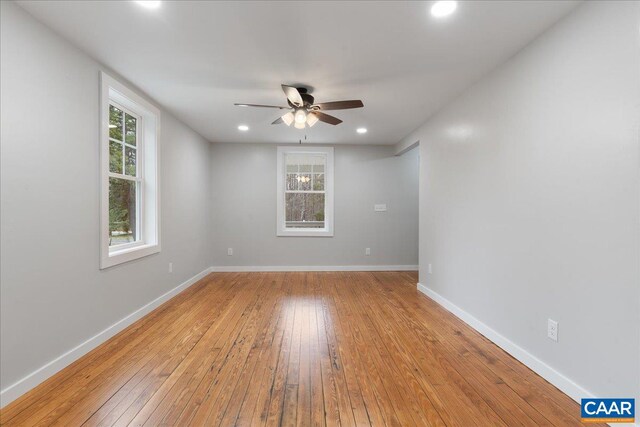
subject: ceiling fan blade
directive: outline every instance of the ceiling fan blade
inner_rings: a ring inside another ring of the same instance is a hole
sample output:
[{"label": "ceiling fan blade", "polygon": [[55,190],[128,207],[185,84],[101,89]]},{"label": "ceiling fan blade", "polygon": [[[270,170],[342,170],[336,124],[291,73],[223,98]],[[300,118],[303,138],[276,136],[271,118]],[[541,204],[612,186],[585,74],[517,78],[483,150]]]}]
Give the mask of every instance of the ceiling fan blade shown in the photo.
[{"label": "ceiling fan blade", "polygon": [[271,124],[273,125],[283,123],[282,117],[279,117],[279,118],[272,122]]},{"label": "ceiling fan blade", "polygon": [[360,108],[364,106],[362,100],[347,100],[343,101],[339,101],[320,103],[314,105],[318,107],[322,110],[340,110],[347,109]]},{"label": "ceiling fan blade", "polygon": [[312,114],[317,117],[320,121],[333,125],[337,125],[343,122],[339,119],[333,116],[323,113],[319,111],[313,111],[308,114]]},{"label": "ceiling fan blade", "polygon": [[302,107],[304,104],[303,100],[297,88],[290,86],[285,85],[281,85],[284,92],[288,100],[294,105],[298,107]]},{"label": "ceiling fan blade", "polygon": [[275,106],[269,105],[252,104],[240,103],[236,103],[233,105],[237,106],[246,107],[251,107],[270,108],[285,109],[289,109],[290,107]]}]

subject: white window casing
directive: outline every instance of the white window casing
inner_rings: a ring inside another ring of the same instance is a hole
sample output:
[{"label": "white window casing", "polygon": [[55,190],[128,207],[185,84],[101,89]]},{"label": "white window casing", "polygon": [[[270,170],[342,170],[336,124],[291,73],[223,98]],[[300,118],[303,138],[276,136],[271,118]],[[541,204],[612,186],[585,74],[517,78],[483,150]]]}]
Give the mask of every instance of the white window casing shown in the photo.
[{"label": "white window casing", "polygon": [[[277,151],[277,225],[277,236],[331,237],[334,235],[334,149],[330,147],[302,146],[278,146]],[[320,156],[325,159],[324,168],[324,190],[315,192],[313,187],[308,191],[287,191],[287,155],[303,155]],[[306,228],[302,222],[300,227],[288,226],[286,215],[286,193],[313,193],[324,194],[324,214],[322,220],[318,224],[324,223],[322,227],[314,227]]]},{"label": "white window casing", "polygon": [[[160,207],[159,152],[160,110],[141,96],[105,73],[100,72],[100,154],[101,186],[100,225],[100,268],[103,269],[129,261],[160,252]],[[136,223],[137,234],[134,242],[110,246],[109,219],[109,177],[129,180],[136,183],[136,204],[137,208]],[[136,154],[136,176],[128,176],[123,169],[122,174],[110,172],[110,160],[109,109],[110,103],[137,119]]]}]

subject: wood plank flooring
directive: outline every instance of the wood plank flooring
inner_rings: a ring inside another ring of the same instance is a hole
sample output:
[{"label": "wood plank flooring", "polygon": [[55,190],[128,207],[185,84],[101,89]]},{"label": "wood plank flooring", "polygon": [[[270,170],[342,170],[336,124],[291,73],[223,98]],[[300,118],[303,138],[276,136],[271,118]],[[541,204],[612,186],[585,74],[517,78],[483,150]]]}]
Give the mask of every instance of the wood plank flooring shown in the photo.
[{"label": "wood plank flooring", "polygon": [[230,426],[234,425],[301,426],[313,425],[466,426],[581,426],[578,404],[416,290],[417,274],[400,272],[297,272],[293,273],[213,273],[0,411],[0,424],[8,426],[54,425],[59,426]]}]

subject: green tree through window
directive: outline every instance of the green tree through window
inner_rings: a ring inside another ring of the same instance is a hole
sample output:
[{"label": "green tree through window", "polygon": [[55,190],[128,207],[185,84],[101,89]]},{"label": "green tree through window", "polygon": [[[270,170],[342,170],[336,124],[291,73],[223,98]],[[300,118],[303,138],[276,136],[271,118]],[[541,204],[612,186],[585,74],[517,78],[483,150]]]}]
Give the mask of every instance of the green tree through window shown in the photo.
[{"label": "green tree through window", "polygon": [[139,186],[137,162],[137,135],[138,119],[114,105],[109,105],[109,112],[109,239],[110,246],[134,242],[138,239],[137,221],[139,205],[138,201],[139,191]]}]

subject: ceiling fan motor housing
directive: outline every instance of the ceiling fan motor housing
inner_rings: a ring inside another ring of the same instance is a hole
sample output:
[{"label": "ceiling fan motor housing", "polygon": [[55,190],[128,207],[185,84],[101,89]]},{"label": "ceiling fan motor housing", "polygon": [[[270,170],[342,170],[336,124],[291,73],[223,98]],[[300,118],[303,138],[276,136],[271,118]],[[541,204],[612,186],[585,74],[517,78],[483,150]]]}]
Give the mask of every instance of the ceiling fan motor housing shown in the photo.
[{"label": "ceiling fan motor housing", "polygon": [[[307,108],[311,107],[314,103],[315,99],[312,95],[308,94],[306,88],[296,88],[300,93],[300,95],[304,103],[304,107]],[[287,99],[289,106],[293,108],[297,108],[291,101]]]}]

